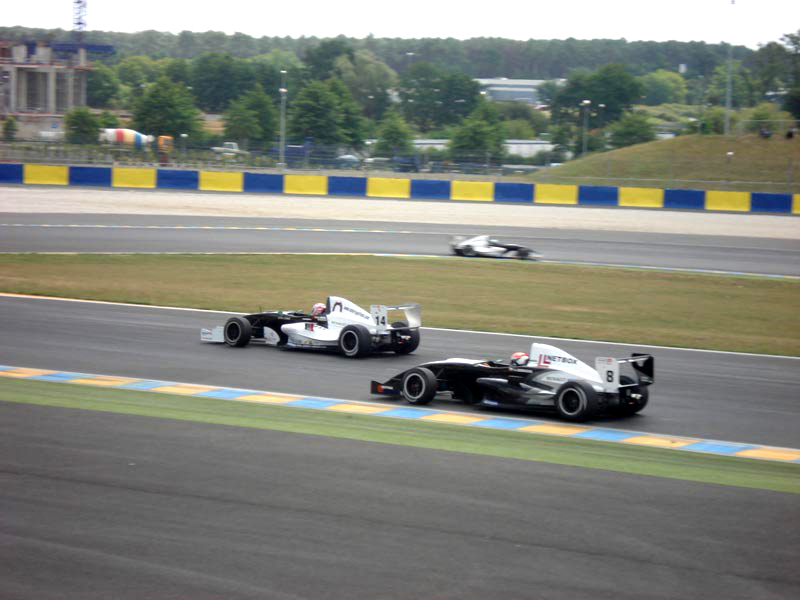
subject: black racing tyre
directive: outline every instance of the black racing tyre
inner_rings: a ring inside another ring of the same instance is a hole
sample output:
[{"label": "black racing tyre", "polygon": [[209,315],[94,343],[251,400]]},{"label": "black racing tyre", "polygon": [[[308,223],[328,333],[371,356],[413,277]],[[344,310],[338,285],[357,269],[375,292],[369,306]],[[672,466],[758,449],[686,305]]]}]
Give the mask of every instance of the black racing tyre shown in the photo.
[{"label": "black racing tyre", "polygon": [[242,347],[247,345],[250,341],[252,337],[252,327],[249,321],[245,317],[236,316],[228,319],[224,327],[224,337],[225,343],[232,347]]},{"label": "black racing tyre", "polygon": [[[418,329],[413,329],[408,332],[409,340],[396,340],[392,348],[393,351],[398,354],[408,354],[417,349],[420,343],[420,333]],[[399,328],[408,327],[408,323],[404,321],[399,321],[392,324],[392,328]]]},{"label": "black racing tyre", "polygon": [[477,253],[472,246],[464,246],[461,250],[462,256],[469,257],[473,257],[477,256]]},{"label": "black racing tyre", "polygon": [[435,376],[432,371],[424,367],[416,367],[406,372],[402,378],[401,389],[401,395],[407,402],[413,405],[424,405],[430,403],[436,395],[438,388],[438,384]]},{"label": "black racing tyre", "polygon": [[570,421],[584,421],[595,415],[598,409],[598,401],[596,392],[592,386],[582,381],[571,381],[563,384],[558,388],[555,398],[555,408],[561,418]]},{"label": "black racing tyre", "polygon": [[[648,386],[637,385],[634,387],[620,389],[620,405],[617,411],[619,415],[629,416],[639,412],[646,407],[649,397]],[[631,377],[624,375],[620,377],[620,384],[624,385],[636,383]],[[638,395],[638,398],[632,397]]]},{"label": "black racing tyre", "polygon": [[365,356],[371,353],[372,349],[372,337],[365,325],[356,324],[345,326],[339,335],[338,344],[339,351],[345,356],[352,358],[357,358]]}]

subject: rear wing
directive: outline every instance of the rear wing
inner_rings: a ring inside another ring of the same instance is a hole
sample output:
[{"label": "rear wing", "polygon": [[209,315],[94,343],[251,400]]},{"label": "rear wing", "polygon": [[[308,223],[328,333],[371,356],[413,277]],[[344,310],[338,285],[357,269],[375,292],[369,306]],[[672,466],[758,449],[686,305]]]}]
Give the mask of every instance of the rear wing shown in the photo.
[{"label": "rear wing", "polygon": [[388,316],[388,311],[393,310],[399,310],[403,311],[408,328],[413,329],[418,329],[421,325],[421,308],[419,304],[415,303],[391,306],[383,305],[370,305],[370,311],[374,324],[381,328],[392,329]]},{"label": "rear wing", "polygon": [[622,387],[626,387],[620,385],[620,365],[630,365],[633,369],[636,375],[637,381],[636,385],[641,385],[646,386],[654,383],[654,356],[647,354],[633,353],[631,357],[619,359],[607,357],[598,357],[595,361],[595,368],[600,378],[605,392],[616,393]]}]

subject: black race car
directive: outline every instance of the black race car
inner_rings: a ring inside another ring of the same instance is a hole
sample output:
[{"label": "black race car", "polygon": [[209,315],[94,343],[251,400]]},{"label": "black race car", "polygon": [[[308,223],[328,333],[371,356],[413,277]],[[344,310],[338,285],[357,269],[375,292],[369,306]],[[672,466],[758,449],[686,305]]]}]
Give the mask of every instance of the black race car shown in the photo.
[{"label": "black race car", "polygon": [[[551,345],[532,343],[529,354],[521,352],[513,354],[510,361],[474,360],[455,358],[425,363],[400,373],[385,382],[371,381],[371,393],[400,396],[411,404],[422,405],[430,403],[438,393],[449,392],[454,399],[467,403],[486,406],[554,410],[561,418],[571,421],[583,421],[601,413],[631,415],[642,410],[648,402],[648,386],[654,382],[654,357],[648,354],[633,354],[628,358],[619,359],[604,357],[596,358],[594,369],[564,351]],[[619,374],[622,365],[631,366],[632,376]]]}]

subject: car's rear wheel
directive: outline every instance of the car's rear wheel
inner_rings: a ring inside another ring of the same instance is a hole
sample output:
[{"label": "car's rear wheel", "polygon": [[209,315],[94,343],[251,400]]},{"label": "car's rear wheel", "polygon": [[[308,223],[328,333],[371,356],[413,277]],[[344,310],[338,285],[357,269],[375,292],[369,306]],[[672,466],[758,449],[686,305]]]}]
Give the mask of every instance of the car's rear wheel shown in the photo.
[{"label": "car's rear wheel", "polygon": [[252,337],[252,327],[249,321],[245,317],[236,316],[228,319],[224,327],[224,337],[225,343],[232,347],[242,347],[247,345],[250,341]]},{"label": "car's rear wheel", "polygon": [[474,257],[478,255],[472,246],[464,246],[462,249],[462,256],[469,257]]},{"label": "car's rear wheel", "polygon": [[[400,336],[396,336],[392,349],[396,354],[407,354],[412,352],[417,349],[420,343],[420,334],[418,329],[414,329],[404,333],[403,337],[408,339],[401,339]],[[408,327],[408,323],[404,321],[399,321],[392,324],[392,328],[401,328]]]},{"label": "car's rear wheel", "polygon": [[415,405],[424,405],[430,403],[436,395],[438,387],[436,378],[432,371],[423,367],[416,367],[406,372],[402,378],[401,393],[404,399],[409,403]]},{"label": "car's rear wheel", "polygon": [[[626,416],[632,415],[637,413],[644,409],[648,402],[649,394],[647,386],[636,385],[634,387],[620,388],[620,405],[617,411],[618,414]],[[620,385],[628,385],[636,382],[630,377],[624,375],[620,377]]]},{"label": "car's rear wheel", "polygon": [[595,415],[598,409],[597,395],[592,386],[584,382],[578,381],[571,381],[561,385],[557,391],[555,401],[555,408],[559,415],[564,419],[570,421],[584,421]]},{"label": "car's rear wheel", "polygon": [[338,347],[340,352],[345,356],[353,358],[358,358],[368,355],[372,350],[372,338],[368,330],[365,326],[358,324],[346,326],[341,332],[338,341]]}]

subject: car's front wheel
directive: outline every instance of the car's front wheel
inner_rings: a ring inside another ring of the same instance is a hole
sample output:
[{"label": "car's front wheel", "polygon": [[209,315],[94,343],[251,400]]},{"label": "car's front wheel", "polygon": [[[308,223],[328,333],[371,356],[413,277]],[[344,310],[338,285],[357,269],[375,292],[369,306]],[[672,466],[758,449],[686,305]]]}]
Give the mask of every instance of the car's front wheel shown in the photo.
[{"label": "car's front wheel", "polygon": [[249,321],[245,317],[236,316],[228,319],[224,327],[224,337],[225,343],[232,347],[242,347],[247,345],[250,341],[252,337],[252,327]]},{"label": "car's front wheel", "polygon": [[556,394],[555,405],[556,410],[563,419],[570,421],[584,421],[595,415],[598,409],[597,394],[590,384],[580,381],[572,381],[562,384],[559,388]]},{"label": "car's front wheel", "polygon": [[365,326],[358,324],[346,326],[341,332],[338,341],[338,347],[340,352],[345,356],[353,358],[358,358],[368,355],[372,350],[372,338],[368,330]]},{"label": "car's front wheel", "polygon": [[424,367],[416,367],[406,372],[402,379],[401,393],[404,399],[409,403],[415,405],[424,405],[430,403],[437,393],[438,385],[436,378],[433,372]]}]

